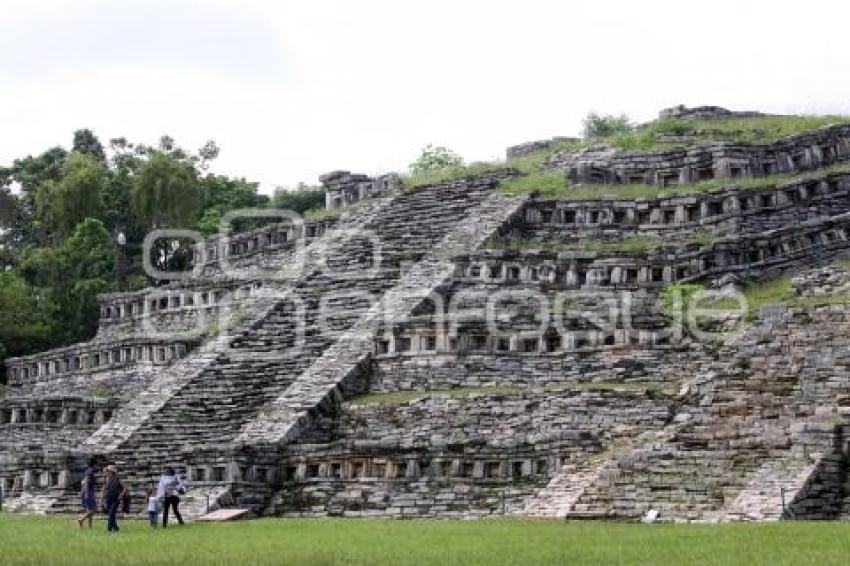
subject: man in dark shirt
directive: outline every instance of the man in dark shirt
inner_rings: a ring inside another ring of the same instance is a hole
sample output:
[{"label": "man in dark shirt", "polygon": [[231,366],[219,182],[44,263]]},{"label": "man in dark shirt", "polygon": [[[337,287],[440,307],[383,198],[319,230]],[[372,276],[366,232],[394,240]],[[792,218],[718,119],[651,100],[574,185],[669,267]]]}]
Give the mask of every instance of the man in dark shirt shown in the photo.
[{"label": "man in dark shirt", "polygon": [[119,528],[117,522],[117,514],[121,501],[124,496],[126,490],[123,484],[118,477],[115,466],[110,465],[105,468],[106,478],[104,485],[103,496],[104,505],[107,516],[107,524],[109,532],[118,532]]}]

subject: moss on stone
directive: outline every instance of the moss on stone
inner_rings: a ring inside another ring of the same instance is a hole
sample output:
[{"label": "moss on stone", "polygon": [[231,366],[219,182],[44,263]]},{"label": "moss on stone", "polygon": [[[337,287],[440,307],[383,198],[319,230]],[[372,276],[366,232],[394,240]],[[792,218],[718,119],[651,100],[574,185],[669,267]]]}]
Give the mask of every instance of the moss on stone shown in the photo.
[{"label": "moss on stone", "polygon": [[735,187],[745,189],[770,189],[794,182],[821,179],[830,174],[850,172],[850,164],[838,164],[805,173],[796,172],[763,176],[732,179],[718,179],[678,185],[664,186],[641,184],[568,184],[562,171],[534,172],[527,175],[504,180],[499,185],[499,191],[511,194],[535,193],[540,197],[569,201],[576,200],[616,199],[641,199],[671,197],[707,193]]},{"label": "moss on stone", "polygon": [[87,393],[88,397],[103,398],[107,398],[111,397],[115,394],[112,389],[106,386],[98,384],[99,385],[94,385],[88,388]]}]

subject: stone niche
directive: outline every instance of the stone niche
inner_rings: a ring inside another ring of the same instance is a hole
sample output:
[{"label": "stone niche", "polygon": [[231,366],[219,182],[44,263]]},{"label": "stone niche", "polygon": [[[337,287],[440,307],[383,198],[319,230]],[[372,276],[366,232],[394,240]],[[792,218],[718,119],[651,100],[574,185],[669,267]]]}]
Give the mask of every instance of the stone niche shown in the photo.
[{"label": "stone niche", "polygon": [[385,194],[399,190],[401,185],[399,176],[395,174],[390,174],[374,177],[362,174],[357,174],[340,170],[321,175],[319,179],[326,191],[326,209],[331,210],[348,207],[366,198],[380,194]]}]

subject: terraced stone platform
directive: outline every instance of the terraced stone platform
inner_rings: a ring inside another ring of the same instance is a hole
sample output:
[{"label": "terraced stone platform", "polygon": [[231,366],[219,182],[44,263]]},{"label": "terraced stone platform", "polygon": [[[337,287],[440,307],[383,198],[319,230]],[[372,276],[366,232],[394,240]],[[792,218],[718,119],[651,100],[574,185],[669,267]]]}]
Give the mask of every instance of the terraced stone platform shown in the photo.
[{"label": "terraced stone platform", "polygon": [[[611,197],[574,199],[502,192],[500,182],[522,174],[511,166],[419,187],[404,187],[398,176],[369,177],[338,170],[324,177],[330,210],[341,217],[305,223],[288,221],[198,244],[192,274],[152,289],[102,296],[100,330],[93,341],[11,361],[8,393],[0,402],[0,483],[8,506],[20,511],[51,512],[75,510],[81,473],[89,462],[116,464],[138,500],[166,465],[179,469],[190,481],[184,507],[190,517],[227,509],[294,516],[467,517],[512,514],[535,517],[640,519],[653,509],[661,520],[721,521],[843,517],[848,513],[847,404],[850,397],[850,271],[840,260],[850,253],[850,181],[842,163],[849,157],[847,125],[836,125],[763,144],[716,143],[651,154],[554,152],[541,166],[562,170],[565,182],[605,182],[615,191],[628,184],[677,185],[677,193],[642,199]],[[695,285],[718,293],[749,292],[793,274],[776,306],[712,318],[704,328],[686,326],[664,297]],[[735,180],[798,171],[802,176],[743,188]],[[688,194],[688,183],[708,174],[729,184]],[[518,156],[550,147],[540,143],[512,150]]]}]

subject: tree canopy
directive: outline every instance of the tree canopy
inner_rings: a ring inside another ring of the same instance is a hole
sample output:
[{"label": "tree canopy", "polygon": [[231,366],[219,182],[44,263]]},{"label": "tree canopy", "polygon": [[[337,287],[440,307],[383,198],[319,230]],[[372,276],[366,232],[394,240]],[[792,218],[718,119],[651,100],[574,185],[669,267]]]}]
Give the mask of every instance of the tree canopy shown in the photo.
[{"label": "tree canopy", "polygon": [[323,188],[314,186],[302,185],[293,190],[287,189],[280,187],[276,189],[272,198],[272,206],[277,209],[290,210],[302,214],[310,210],[325,207],[325,192]]},{"label": "tree canopy", "polygon": [[74,151],[69,155],[62,167],[62,174],[59,180],[48,179],[38,186],[35,193],[35,216],[42,230],[52,239],[61,239],[68,236],[78,223],[87,216],[100,216],[102,209],[102,194],[105,182],[105,172],[102,164],[90,155]]},{"label": "tree canopy", "polygon": [[132,186],[133,208],[135,214],[142,226],[153,229],[158,228],[185,228],[191,226],[199,211],[201,199],[196,170],[189,164],[161,151],[153,151],[141,166]]},{"label": "tree canopy", "polygon": [[[271,199],[259,193],[257,182],[208,172],[211,163],[218,157],[221,148],[210,140],[195,152],[184,149],[171,136],[162,136],[155,145],[136,143],[120,136],[105,144],[88,128],[73,133],[70,151],[58,145],[38,155],[25,156],[0,169],[0,364],[5,357],[26,355],[43,349],[88,340],[96,332],[98,316],[97,294],[118,290],[116,258],[116,238],[119,231],[126,235],[124,272],[134,288],[160,283],[149,279],[142,270],[142,244],[147,232],[155,228],[188,228],[211,234],[218,230],[221,218],[233,209],[267,207]],[[190,259],[189,242],[175,240],[161,243],[161,250],[155,252],[161,268],[179,267]],[[308,208],[325,201],[321,189],[276,196],[276,205],[298,203],[285,207],[298,209],[305,202]]]}]

